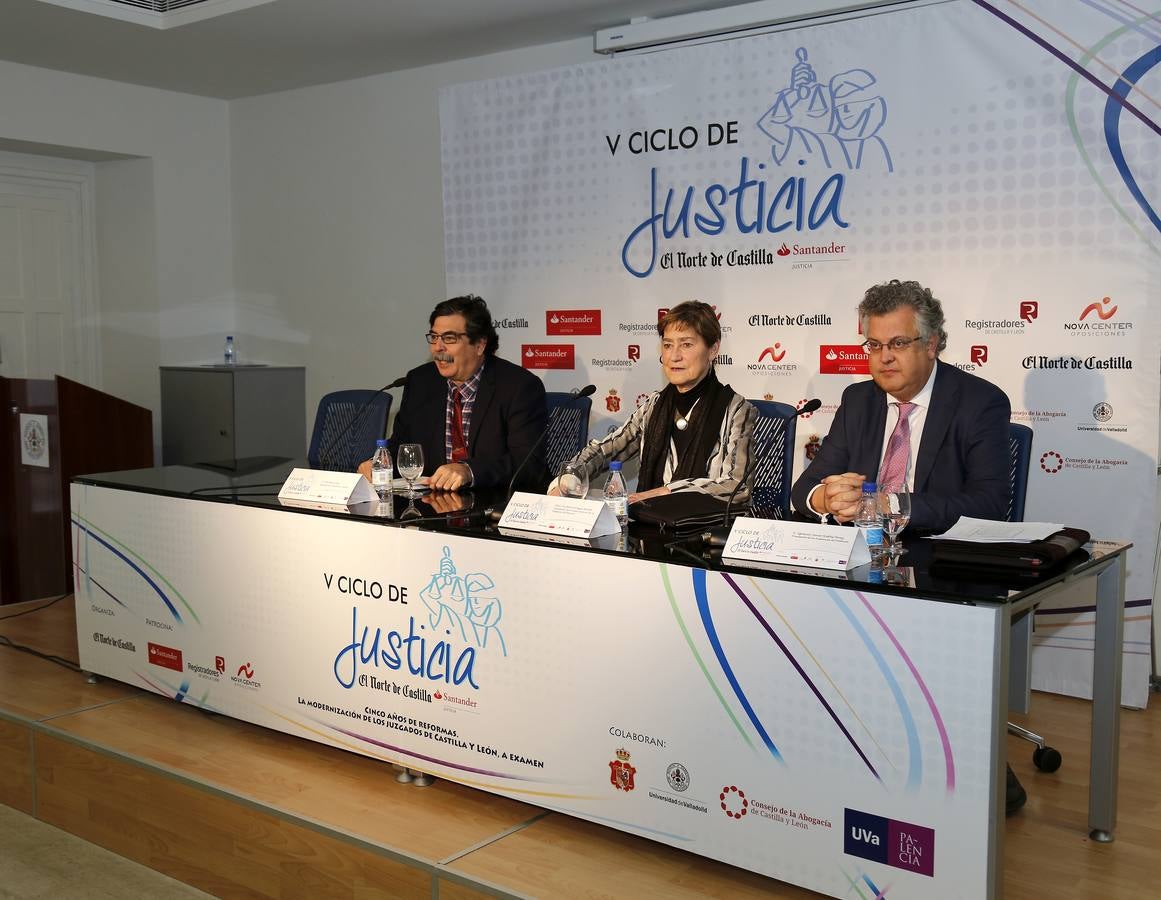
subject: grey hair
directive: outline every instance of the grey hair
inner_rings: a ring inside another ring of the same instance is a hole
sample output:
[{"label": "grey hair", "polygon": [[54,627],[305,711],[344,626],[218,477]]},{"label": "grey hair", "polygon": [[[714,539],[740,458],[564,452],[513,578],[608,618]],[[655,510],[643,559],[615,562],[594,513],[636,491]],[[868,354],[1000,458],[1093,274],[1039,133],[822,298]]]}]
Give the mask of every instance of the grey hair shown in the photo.
[{"label": "grey hair", "polygon": [[862,333],[866,335],[869,317],[888,314],[903,306],[911,307],[916,312],[916,322],[921,336],[925,341],[938,335],[937,353],[943,351],[947,344],[947,333],[944,328],[945,319],[941,303],[928,288],[924,287],[916,281],[892,280],[868,288],[858,307],[858,314]]}]

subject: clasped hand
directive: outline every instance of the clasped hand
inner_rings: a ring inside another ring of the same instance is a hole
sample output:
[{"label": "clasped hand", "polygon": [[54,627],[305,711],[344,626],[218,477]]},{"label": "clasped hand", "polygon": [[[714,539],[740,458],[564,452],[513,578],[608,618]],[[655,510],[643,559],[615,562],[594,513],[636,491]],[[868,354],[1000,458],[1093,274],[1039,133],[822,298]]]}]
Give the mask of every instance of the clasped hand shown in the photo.
[{"label": "clasped hand", "polygon": [[822,480],[821,485],[812,498],[812,504],[820,514],[830,513],[838,523],[844,524],[854,520],[858,503],[866,476],[856,473],[848,472],[827,476]]}]

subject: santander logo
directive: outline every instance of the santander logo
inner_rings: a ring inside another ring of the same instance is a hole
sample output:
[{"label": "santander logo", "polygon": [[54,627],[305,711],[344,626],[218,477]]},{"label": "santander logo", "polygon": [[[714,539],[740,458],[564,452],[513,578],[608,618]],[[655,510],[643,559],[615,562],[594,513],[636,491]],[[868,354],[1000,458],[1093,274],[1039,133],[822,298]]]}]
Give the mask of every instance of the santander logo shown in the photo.
[{"label": "santander logo", "polygon": [[573,344],[524,344],[521,349],[521,354],[524,367],[531,369],[575,369],[575,349]]},{"label": "santander logo", "polygon": [[546,334],[550,336],[567,335],[601,335],[601,309],[573,309],[571,310],[546,310]]},{"label": "santander logo", "polygon": [[869,374],[869,356],[861,345],[825,345],[820,345],[819,364],[819,374],[865,375]]},{"label": "santander logo", "polygon": [[790,255],[791,251],[787,244],[783,243],[776,252],[776,255],[783,257]]}]

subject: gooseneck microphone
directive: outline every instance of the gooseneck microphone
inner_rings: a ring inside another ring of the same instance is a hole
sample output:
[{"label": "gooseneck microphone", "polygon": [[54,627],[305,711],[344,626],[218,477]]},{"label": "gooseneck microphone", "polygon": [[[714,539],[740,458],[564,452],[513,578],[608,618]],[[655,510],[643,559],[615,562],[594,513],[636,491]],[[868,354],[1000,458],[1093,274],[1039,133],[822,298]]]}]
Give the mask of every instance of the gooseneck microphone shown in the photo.
[{"label": "gooseneck microphone", "polygon": [[[505,506],[515,492],[514,490],[518,477],[544,442],[549,432],[551,424],[551,416],[538,439],[517,467],[509,482],[504,501]],[[564,405],[568,405],[580,399],[591,396],[596,392],[595,384],[589,384],[577,391]],[[488,514],[497,521],[502,514],[503,507],[490,509]]]},{"label": "gooseneck microphone", "polygon": [[[748,483],[751,474],[757,460],[757,454],[752,454],[743,475],[729,496],[723,516],[722,526],[704,532],[702,536],[703,542],[709,547],[723,547],[728,536],[731,523],[731,510],[736,496],[742,486]],[[797,410],[794,417],[810,414],[819,409],[823,403],[820,399],[815,398],[804,403],[802,407]]]},{"label": "gooseneck microphone", "polygon": [[326,468],[330,458],[330,454],[349,433],[364,421],[369,413],[378,395],[392,389],[406,385],[408,378],[404,375],[375,391],[373,395],[361,405],[351,419],[319,453],[318,462],[321,467]]}]

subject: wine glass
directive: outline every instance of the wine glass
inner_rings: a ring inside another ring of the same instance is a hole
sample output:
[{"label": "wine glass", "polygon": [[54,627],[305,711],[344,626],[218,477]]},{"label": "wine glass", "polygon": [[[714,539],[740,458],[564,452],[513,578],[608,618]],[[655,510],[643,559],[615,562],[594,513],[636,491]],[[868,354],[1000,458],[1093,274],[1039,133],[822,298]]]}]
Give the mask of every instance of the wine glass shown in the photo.
[{"label": "wine glass", "polygon": [[416,443],[405,443],[400,445],[397,453],[396,466],[401,476],[407,481],[408,487],[407,497],[412,500],[418,495],[414,488],[414,483],[422,474],[424,467],[423,446]]},{"label": "wine glass", "polygon": [[588,473],[585,467],[571,462],[567,462],[562,465],[557,482],[557,490],[561,496],[579,499],[585,499],[588,493],[589,485]]},{"label": "wine glass", "polygon": [[906,551],[898,544],[899,536],[909,523],[911,514],[911,497],[906,483],[880,487],[880,508],[883,514],[883,531],[887,541],[886,552],[893,565]]}]

